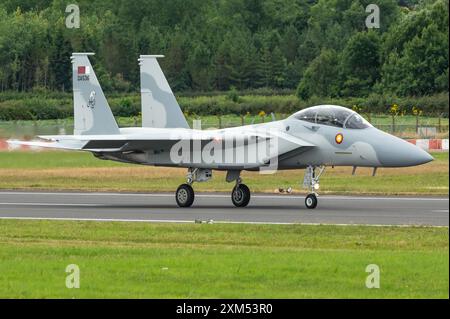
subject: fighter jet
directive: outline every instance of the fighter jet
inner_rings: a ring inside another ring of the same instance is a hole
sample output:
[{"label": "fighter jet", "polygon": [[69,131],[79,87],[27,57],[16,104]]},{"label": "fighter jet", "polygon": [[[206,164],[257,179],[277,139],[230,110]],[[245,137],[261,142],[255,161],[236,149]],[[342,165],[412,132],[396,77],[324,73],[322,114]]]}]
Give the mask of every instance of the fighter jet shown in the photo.
[{"label": "fighter jet", "polygon": [[279,170],[306,169],[302,184],[309,192],[305,199],[306,208],[313,209],[317,207],[320,178],[328,166],[351,166],[355,172],[356,167],[372,167],[374,176],[378,167],[403,167],[424,164],[434,159],[428,153],[410,143],[375,128],[360,115],[344,107],[332,105],[322,105],[305,108],[283,120],[223,129],[203,130],[190,128],[157,61],[160,56],[140,55],[142,119],[142,127],[119,128],[89,60],[92,53],[72,53],[74,113],[74,135],[39,136],[45,141],[34,142],[26,141],[10,141],[10,143],[59,149],[90,152],[99,159],[146,165],[187,168],[186,182],[178,187],[174,196],[179,207],[189,207],[193,204],[195,195],[192,185],[196,182],[205,182],[211,179],[213,170],[227,171],[226,181],[235,184],[231,193],[231,200],[236,207],[244,207],[248,205],[251,195],[241,176],[241,171],[258,171],[264,174],[274,173]]}]

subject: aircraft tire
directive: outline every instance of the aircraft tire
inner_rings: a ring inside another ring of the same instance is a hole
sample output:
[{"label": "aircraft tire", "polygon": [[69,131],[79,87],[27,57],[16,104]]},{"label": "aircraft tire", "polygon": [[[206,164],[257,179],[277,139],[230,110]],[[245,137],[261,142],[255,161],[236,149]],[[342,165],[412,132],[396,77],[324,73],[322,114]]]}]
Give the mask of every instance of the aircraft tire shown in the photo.
[{"label": "aircraft tire", "polygon": [[237,207],[246,207],[248,204],[250,200],[250,191],[248,187],[244,184],[239,184],[234,187],[232,191],[231,197],[233,204]]},{"label": "aircraft tire", "polygon": [[176,201],[179,207],[189,207],[193,204],[195,196],[195,194],[193,188],[188,184],[183,184],[178,187],[178,188],[176,192]]},{"label": "aircraft tire", "polygon": [[317,196],[314,194],[309,194],[305,199],[305,204],[308,209],[313,209],[317,207],[318,201]]}]

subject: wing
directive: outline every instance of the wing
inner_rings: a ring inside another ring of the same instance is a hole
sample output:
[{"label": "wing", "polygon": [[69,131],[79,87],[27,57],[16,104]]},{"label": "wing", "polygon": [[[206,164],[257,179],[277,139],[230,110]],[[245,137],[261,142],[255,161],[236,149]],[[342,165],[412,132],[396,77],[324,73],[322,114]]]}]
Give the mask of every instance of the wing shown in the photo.
[{"label": "wing", "polygon": [[[44,141],[37,142],[17,141],[9,141],[10,143],[38,147],[72,150],[88,151],[97,154],[104,154],[104,158],[154,165],[170,165],[175,164],[170,161],[170,153],[184,141],[183,148],[188,144],[189,159],[180,166],[195,167],[208,167],[220,169],[253,169],[267,165],[274,159],[280,160],[301,153],[315,146],[311,143],[278,130],[266,131],[244,130],[240,129],[212,131],[176,130],[158,129],[160,130],[152,130],[151,134],[136,133],[126,134],[98,135],[74,135],[40,136]],[[211,165],[202,160],[200,164],[193,159],[198,158],[198,154],[202,155],[205,148],[212,146],[220,148],[225,155]],[[149,157],[143,158],[133,154],[149,153]],[[226,152],[231,150],[231,159]]]},{"label": "wing", "polygon": [[[148,134],[142,134],[138,133],[113,135],[53,135],[39,136],[42,140],[52,141],[53,143],[44,143],[45,147],[65,147],[69,149],[78,149],[90,151],[102,151],[106,152],[110,151],[114,152],[121,151],[141,151],[152,150],[162,145],[172,145],[182,140],[189,141],[199,141],[203,144],[215,141],[234,141],[238,142],[244,140],[249,144],[269,140],[278,142],[279,151],[278,155],[288,152],[301,147],[313,147],[314,145],[304,140],[285,133],[279,130],[263,131],[248,130],[218,131],[174,130],[175,131],[160,130],[156,130]],[[13,141],[25,145],[31,145],[32,142],[25,142]]]}]

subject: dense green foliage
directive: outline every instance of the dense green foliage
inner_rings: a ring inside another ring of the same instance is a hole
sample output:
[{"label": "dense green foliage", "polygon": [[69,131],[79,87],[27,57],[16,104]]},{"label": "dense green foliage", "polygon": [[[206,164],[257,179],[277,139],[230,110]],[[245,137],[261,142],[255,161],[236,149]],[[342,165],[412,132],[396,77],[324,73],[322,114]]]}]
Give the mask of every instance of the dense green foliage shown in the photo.
[{"label": "dense green foliage", "polygon": [[133,92],[139,88],[139,72],[136,60],[139,54],[164,54],[167,58],[160,60],[174,91],[227,91],[233,87],[241,90],[265,87],[276,89],[298,89],[298,95],[304,99],[314,96],[325,97],[367,96],[371,93],[392,94],[399,96],[426,95],[448,91],[448,0],[377,0],[381,15],[380,28],[368,30],[365,25],[366,14],[365,9],[372,0],[229,0],[225,1],[203,0],[153,0],[137,1],[113,0],[93,1],[83,0],[75,1],[81,9],[81,29],[66,29],[65,24],[67,0],[1,0],[0,5],[0,91],[12,90],[27,91],[38,88],[70,91],[71,83],[70,53],[74,51],[92,51],[97,53],[93,62],[102,85],[107,92]]},{"label": "dense green foliage", "polygon": [[[191,117],[210,115],[248,115],[256,116],[261,110],[268,114],[272,112],[286,114],[290,114],[309,106],[323,104],[332,104],[345,106],[365,114],[370,113],[389,114],[392,104],[399,105],[399,114],[406,114],[413,115],[413,108],[419,108],[424,116],[440,116],[448,117],[448,93],[442,93],[428,96],[414,97],[401,97],[373,94],[368,97],[313,97],[306,101],[299,99],[294,95],[242,95],[229,93],[220,95],[200,96],[179,96],[178,100],[184,113]],[[0,121],[31,120],[62,119],[73,116],[72,97],[70,93],[9,93],[0,94]],[[115,116],[122,117],[139,116],[141,109],[141,101],[138,93],[129,94],[113,94],[107,96],[110,105]]]}]

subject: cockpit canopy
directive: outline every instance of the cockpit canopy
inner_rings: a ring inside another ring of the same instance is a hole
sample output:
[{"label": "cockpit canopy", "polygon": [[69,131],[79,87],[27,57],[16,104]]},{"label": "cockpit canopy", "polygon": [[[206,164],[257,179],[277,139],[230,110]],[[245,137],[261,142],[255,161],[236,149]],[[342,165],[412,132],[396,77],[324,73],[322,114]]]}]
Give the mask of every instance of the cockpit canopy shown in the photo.
[{"label": "cockpit canopy", "polygon": [[373,126],[368,122],[361,116],[355,112],[344,107],[333,105],[319,105],[302,110],[292,115],[296,119],[313,123],[318,124],[338,127],[342,128],[355,129],[362,129]]}]

